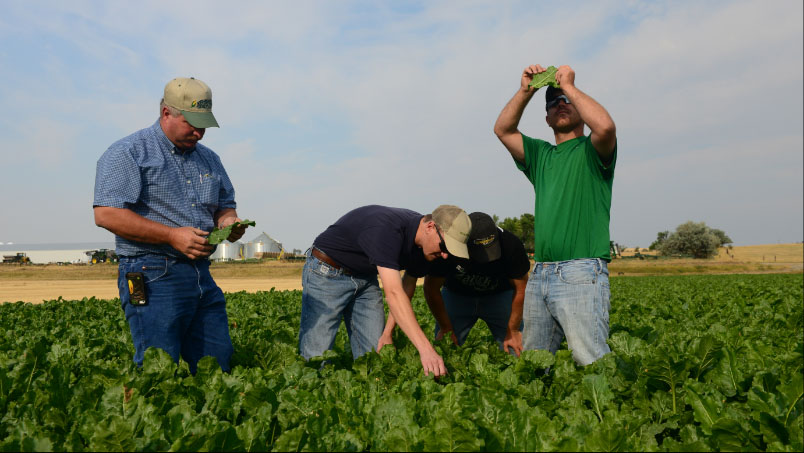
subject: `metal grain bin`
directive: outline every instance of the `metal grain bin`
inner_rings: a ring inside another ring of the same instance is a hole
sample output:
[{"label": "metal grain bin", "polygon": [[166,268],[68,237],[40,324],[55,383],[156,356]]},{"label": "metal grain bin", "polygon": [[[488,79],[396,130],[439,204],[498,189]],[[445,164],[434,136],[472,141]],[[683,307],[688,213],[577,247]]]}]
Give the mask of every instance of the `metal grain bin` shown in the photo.
[{"label": "metal grain bin", "polygon": [[251,259],[256,257],[258,253],[263,253],[267,251],[267,247],[265,242],[259,241],[261,242],[250,242],[245,244],[243,250],[244,257],[247,259]]},{"label": "metal grain bin", "polygon": [[228,241],[224,240],[217,247],[214,253],[210,257],[211,260],[218,261],[226,261],[243,259],[243,244],[239,242],[232,243]]}]

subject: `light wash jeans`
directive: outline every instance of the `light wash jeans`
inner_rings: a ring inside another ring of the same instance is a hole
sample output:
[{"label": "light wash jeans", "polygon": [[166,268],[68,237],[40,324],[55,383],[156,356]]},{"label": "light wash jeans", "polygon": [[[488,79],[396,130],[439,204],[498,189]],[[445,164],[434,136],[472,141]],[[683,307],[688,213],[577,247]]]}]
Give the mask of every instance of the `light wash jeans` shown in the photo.
[{"label": "light wash jeans", "polygon": [[306,359],[323,355],[324,352],[333,348],[341,320],[344,321],[350,341],[353,357],[356,358],[375,349],[385,326],[385,316],[382,293],[376,276],[360,276],[348,275],[311,255],[309,249],[302,276],[303,291],[299,343],[300,354]]},{"label": "light wash jeans", "polygon": [[[498,344],[502,349],[511,313],[511,305],[513,294],[513,289],[499,293],[487,295],[466,295],[455,292],[443,287],[441,292],[445,307],[459,345],[463,345],[470,331],[479,319],[486,323]],[[437,335],[440,330],[436,321],[435,334]]]},{"label": "light wash jeans", "polygon": [[574,359],[579,365],[588,365],[611,351],[608,345],[610,298],[609,274],[606,261],[599,259],[578,259],[569,261],[536,263],[527,284],[523,315],[524,326],[523,337],[523,348],[527,350],[542,349],[555,354],[565,336]]},{"label": "light wash jeans", "polygon": [[[128,322],[135,350],[134,362],[142,367],[145,351],[149,346],[163,349],[178,363],[180,355],[189,365],[190,371],[195,374],[198,361],[205,356],[214,356],[223,370],[228,372],[233,351],[224,295],[209,273],[209,261],[204,259],[195,261],[155,255],[147,255],[138,257],[120,257],[118,284],[121,304]],[[148,304],[143,306],[131,305],[128,284],[125,276],[127,272],[143,272]]]}]

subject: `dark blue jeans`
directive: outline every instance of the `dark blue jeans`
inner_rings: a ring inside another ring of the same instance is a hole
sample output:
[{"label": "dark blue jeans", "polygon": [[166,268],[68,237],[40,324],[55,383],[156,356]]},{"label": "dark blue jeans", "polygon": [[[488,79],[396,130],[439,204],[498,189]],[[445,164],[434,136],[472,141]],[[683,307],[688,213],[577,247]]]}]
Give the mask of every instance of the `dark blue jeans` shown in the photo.
[{"label": "dark blue jeans", "polygon": [[[225,297],[209,273],[209,260],[194,261],[155,255],[148,255],[139,257],[120,257],[118,285],[123,310],[129,325],[135,350],[134,361],[138,366],[142,366],[145,351],[149,346],[164,349],[178,363],[180,356],[188,363],[192,373],[196,372],[197,363],[203,356],[214,356],[224,371],[230,371],[230,360],[233,350],[229,332]],[[129,272],[143,272],[148,304],[143,306],[131,305],[128,285],[125,275]]]},{"label": "dark blue jeans", "polygon": [[[441,291],[443,301],[459,345],[463,345],[471,330],[478,320],[482,319],[487,325],[497,343],[502,349],[509,321],[511,315],[513,290],[509,290],[494,294],[480,295],[465,295],[452,291],[444,286]],[[441,330],[436,322],[435,335]]]}]

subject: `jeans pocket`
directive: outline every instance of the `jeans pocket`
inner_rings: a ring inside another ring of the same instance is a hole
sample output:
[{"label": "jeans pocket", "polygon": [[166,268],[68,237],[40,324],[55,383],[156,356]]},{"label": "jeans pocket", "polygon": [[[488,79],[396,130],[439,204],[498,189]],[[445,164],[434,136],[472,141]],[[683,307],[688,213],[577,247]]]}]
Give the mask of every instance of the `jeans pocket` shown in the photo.
[{"label": "jeans pocket", "polygon": [[324,277],[331,278],[336,277],[338,273],[338,270],[328,264],[323,262],[316,259],[312,259],[310,263],[309,271],[316,274]]},{"label": "jeans pocket", "polygon": [[166,276],[168,272],[169,267],[167,258],[160,259],[156,259],[144,261],[141,263],[135,271],[142,272],[146,284],[154,282]]},{"label": "jeans pocket", "polygon": [[597,279],[597,273],[594,264],[586,263],[579,263],[571,262],[559,266],[558,271],[559,278],[563,283],[572,284],[595,284]]}]

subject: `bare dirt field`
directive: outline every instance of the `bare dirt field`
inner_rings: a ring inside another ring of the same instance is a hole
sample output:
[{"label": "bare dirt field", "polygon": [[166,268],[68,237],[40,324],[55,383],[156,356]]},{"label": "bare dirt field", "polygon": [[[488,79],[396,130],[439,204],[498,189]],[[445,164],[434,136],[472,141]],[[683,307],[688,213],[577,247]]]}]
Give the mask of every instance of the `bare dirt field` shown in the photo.
[{"label": "bare dirt field", "polygon": [[804,244],[800,243],[727,247],[721,248],[713,259],[669,258],[659,257],[657,252],[640,249],[639,253],[643,255],[642,259],[636,258],[636,250],[630,248],[623,251],[622,258],[615,259],[609,264],[610,276],[705,274],[768,273],[804,273]]},{"label": "bare dirt field", "polygon": [[[709,260],[646,258],[633,258],[634,252],[624,254],[630,258],[617,258],[610,263],[609,268],[612,277],[625,276],[702,274],[757,273],[804,273],[804,243],[731,247],[731,249],[721,249],[717,257]],[[118,297],[116,282],[118,267],[114,264],[99,264],[95,265],[0,265],[0,303],[21,301],[36,303],[61,297],[65,300],[80,300],[86,297],[109,299]],[[225,292],[283,290],[301,290],[302,262],[290,262],[265,261],[255,262],[214,263],[210,269],[217,283]],[[650,254],[642,248],[641,254]]]},{"label": "bare dirt field", "polygon": [[[106,279],[104,280],[0,280],[0,302],[14,302],[18,301],[38,303],[48,300],[56,299],[60,296],[65,300],[80,300],[86,297],[95,297],[101,299],[111,299],[119,297],[116,279]],[[288,290],[301,289],[301,278],[220,278],[215,280],[224,292],[232,292],[245,291],[249,292],[268,291],[273,288],[277,290]]]},{"label": "bare dirt field", "polygon": [[[96,265],[29,265],[25,266],[11,265],[0,265],[0,303],[21,301],[36,303],[61,297],[65,300],[80,300],[86,297],[108,299],[117,298],[117,264],[98,264]],[[282,262],[256,262],[252,263],[214,263],[211,267],[211,272],[217,283],[225,292],[251,291],[290,290],[301,289],[301,274],[303,263],[299,262],[286,263]]]}]

